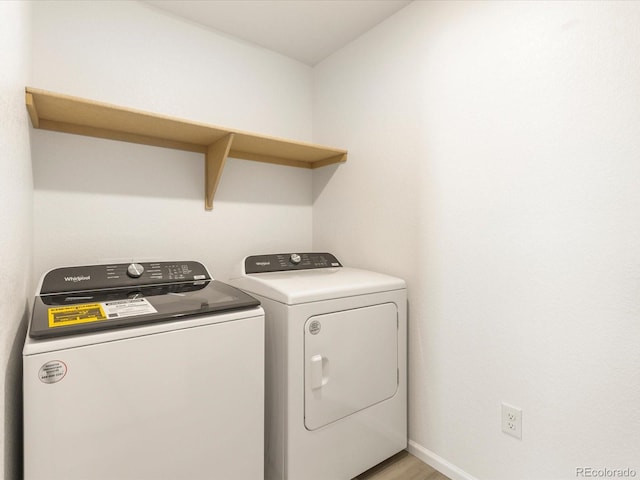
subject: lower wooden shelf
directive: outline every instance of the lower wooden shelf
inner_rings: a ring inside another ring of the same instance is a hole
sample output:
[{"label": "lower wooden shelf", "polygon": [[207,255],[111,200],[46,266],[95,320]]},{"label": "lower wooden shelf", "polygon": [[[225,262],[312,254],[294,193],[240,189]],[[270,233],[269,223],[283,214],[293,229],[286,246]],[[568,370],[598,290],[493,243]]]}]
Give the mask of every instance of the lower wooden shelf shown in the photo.
[{"label": "lower wooden shelf", "polygon": [[34,128],[162,147],[201,153],[205,154],[205,208],[211,211],[215,194],[227,157],[305,168],[317,168],[332,164],[345,162],[347,158],[346,150],[262,135],[170,117],[27,87],[26,92],[26,105]]}]

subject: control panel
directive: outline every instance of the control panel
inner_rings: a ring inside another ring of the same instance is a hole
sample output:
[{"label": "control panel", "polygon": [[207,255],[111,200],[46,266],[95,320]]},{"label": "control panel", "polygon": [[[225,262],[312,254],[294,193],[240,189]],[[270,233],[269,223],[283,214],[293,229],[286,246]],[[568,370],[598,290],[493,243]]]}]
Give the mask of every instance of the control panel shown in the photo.
[{"label": "control panel", "polygon": [[160,262],[96,265],[73,267],[65,267],[52,270],[45,275],[40,293],[45,294],[131,287],[179,282],[212,280],[206,269],[200,262],[186,261],[179,262]]},{"label": "control panel", "polygon": [[245,273],[249,274],[310,269],[328,268],[343,267],[335,256],[329,253],[283,253],[279,254],[258,255],[250,256],[245,259]]}]

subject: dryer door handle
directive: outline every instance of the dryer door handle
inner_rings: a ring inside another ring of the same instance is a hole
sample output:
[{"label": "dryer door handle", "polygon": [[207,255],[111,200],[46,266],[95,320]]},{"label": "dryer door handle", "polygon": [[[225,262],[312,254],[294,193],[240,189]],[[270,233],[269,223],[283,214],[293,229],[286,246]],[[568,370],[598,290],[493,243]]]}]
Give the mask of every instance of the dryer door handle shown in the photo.
[{"label": "dryer door handle", "polygon": [[323,359],[322,355],[313,355],[310,360],[310,377],[311,389],[317,389],[322,387],[326,382],[323,378]]}]

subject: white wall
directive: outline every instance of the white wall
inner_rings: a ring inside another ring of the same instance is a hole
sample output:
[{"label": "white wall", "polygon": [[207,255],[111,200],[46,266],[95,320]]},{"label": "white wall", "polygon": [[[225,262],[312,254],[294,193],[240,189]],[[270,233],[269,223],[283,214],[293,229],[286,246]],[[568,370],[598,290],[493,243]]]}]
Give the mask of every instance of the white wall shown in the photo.
[{"label": "white wall", "polygon": [[32,258],[32,180],[29,141],[28,118],[24,103],[24,88],[29,76],[29,42],[30,30],[29,5],[25,2],[2,1],[0,5],[0,204],[0,262],[2,269],[0,276],[0,384],[4,393],[0,397],[0,423],[3,427],[0,431],[0,478],[7,480],[18,480],[21,476],[21,352],[28,314],[29,300],[32,296],[30,285],[30,277]]},{"label": "white wall", "polygon": [[[36,130],[32,134],[35,194],[34,272],[36,279],[45,271],[56,266],[121,260],[194,259],[205,263],[216,278],[225,279],[244,255],[263,252],[310,249],[311,241],[312,174],[307,170],[230,159],[223,173],[212,212],[204,212],[204,162],[203,155]],[[73,2],[35,2],[33,6],[33,86],[39,88],[198,121],[306,141],[311,139],[311,69],[301,63],[215,33],[137,2]]]},{"label": "white wall", "polygon": [[[578,467],[632,468],[640,476],[640,321],[640,60],[640,3],[630,2],[415,2],[314,69],[314,141],[346,145],[350,159],[343,167],[314,171],[313,248],[333,251],[345,263],[395,274],[408,279],[410,312],[410,433],[412,450],[456,478],[501,479],[572,479]],[[519,441],[500,432],[500,403],[504,401],[523,408],[523,438]]]}]

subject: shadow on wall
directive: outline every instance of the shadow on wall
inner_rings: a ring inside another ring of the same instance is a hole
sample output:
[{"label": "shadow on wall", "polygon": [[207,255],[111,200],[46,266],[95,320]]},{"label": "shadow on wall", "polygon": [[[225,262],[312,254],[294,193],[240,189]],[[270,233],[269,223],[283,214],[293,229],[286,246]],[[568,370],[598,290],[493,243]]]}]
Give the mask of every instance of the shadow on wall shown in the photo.
[{"label": "shadow on wall", "polygon": [[[82,193],[180,198],[202,198],[203,176],[197,177],[197,167],[204,168],[201,154],[92,138],[74,135],[32,130],[31,141],[32,149],[34,189],[40,190],[63,191],[73,193]],[[196,185],[201,188],[195,190]]]},{"label": "shadow on wall", "polygon": [[346,164],[333,164],[314,170],[313,185],[313,202],[315,202],[320,196],[339,167],[344,169]]},{"label": "shadow on wall", "polygon": [[[31,130],[34,186],[35,190],[137,197],[148,197],[204,201],[204,154],[39,130]],[[229,158],[225,165],[214,202],[259,203],[291,205],[311,204],[311,172],[307,169],[290,167]]]},{"label": "shadow on wall", "polygon": [[4,416],[5,420],[4,429],[5,446],[4,453],[4,480],[21,480],[23,471],[23,407],[22,384],[22,353],[29,317],[29,303],[25,302],[24,312],[11,349],[5,374],[5,383],[4,388],[5,396],[4,403],[5,407]]}]

